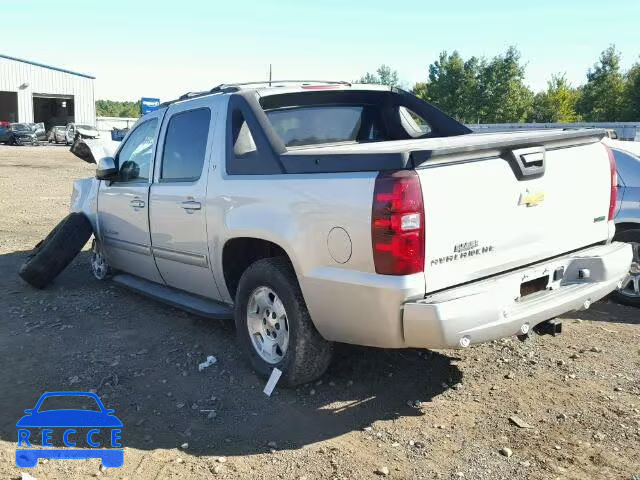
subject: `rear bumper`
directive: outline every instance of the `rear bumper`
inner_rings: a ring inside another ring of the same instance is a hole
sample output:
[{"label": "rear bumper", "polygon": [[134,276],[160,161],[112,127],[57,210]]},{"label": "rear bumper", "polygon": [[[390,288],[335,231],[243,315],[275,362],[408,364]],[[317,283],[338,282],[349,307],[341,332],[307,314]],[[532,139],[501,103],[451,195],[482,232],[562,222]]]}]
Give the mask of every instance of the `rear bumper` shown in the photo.
[{"label": "rear bumper", "polygon": [[[445,291],[422,300],[405,303],[402,321],[405,346],[423,348],[455,348],[498,339],[522,333],[540,323],[568,312],[584,308],[615,290],[628,272],[632,259],[631,246],[620,243],[613,243],[592,248],[497,277]],[[520,299],[520,285],[525,281],[534,279],[550,275],[548,289]],[[553,282],[553,273],[560,267],[564,267],[564,277]],[[589,273],[589,278],[579,278],[579,271],[587,269]]]}]

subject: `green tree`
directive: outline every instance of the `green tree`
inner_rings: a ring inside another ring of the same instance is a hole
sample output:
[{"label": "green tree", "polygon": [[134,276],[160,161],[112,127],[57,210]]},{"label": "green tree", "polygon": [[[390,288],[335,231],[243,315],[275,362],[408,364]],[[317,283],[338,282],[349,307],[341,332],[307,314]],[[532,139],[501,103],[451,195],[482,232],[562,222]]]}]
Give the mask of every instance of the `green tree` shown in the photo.
[{"label": "green tree", "polygon": [[495,57],[488,61],[483,58],[472,57],[465,61],[456,50],[451,54],[443,51],[437,60],[429,66],[427,84],[417,84],[414,88],[423,98],[437,105],[450,115],[465,123],[486,122],[492,123],[503,122],[523,122],[528,116],[533,106],[533,92],[524,84],[525,68],[520,61],[520,54],[515,47],[510,47],[504,54]]},{"label": "green tree", "polygon": [[635,63],[625,76],[626,83],[624,93],[624,120],[629,121],[640,121],[640,63]]},{"label": "green tree", "polygon": [[428,100],[428,86],[426,82],[417,82],[410,91],[419,98],[424,100]]},{"label": "green tree", "polygon": [[368,72],[358,81],[356,83],[374,84],[378,84],[390,86],[398,86],[400,82],[397,71],[392,69],[388,66],[383,64],[376,71],[376,73],[370,73]]},{"label": "green tree", "polygon": [[428,81],[422,89],[421,94],[423,98],[434,103],[450,115],[462,122],[475,121],[477,114],[477,100],[475,96],[478,90],[478,76],[480,61],[474,57],[465,62],[457,51],[450,54],[444,50],[437,60],[428,67]]},{"label": "green tree", "polygon": [[136,118],[140,116],[140,101],[134,102],[126,101],[96,100],[96,112],[97,116],[118,117],[123,117]]},{"label": "green tree", "polygon": [[576,109],[580,96],[579,90],[571,86],[564,74],[554,74],[548,82],[547,90],[536,94],[533,101],[533,108],[529,118],[530,121],[543,123],[550,122],[552,123],[561,122],[567,123],[580,121],[581,116],[577,113]]},{"label": "green tree", "polygon": [[521,56],[518,50],[512,46],[503,55],[499,55],[490,60],[480,71],[478,89],[480,97],[478,117],[486,123],[521,122],[526,120],[532,110],[534,93],[524,84],[525,72],[525,66],[520,63]]},{"label": "green tree", "polygon": [[602,52],[599,60],[587,74],[587,82],[582,89],[582,95],[578,107],[578,112],[588,121],[600,122],[605,121],[618,121],[623,118],[625,85],[625,80],[620,68],[620,53],[612,45]]}]

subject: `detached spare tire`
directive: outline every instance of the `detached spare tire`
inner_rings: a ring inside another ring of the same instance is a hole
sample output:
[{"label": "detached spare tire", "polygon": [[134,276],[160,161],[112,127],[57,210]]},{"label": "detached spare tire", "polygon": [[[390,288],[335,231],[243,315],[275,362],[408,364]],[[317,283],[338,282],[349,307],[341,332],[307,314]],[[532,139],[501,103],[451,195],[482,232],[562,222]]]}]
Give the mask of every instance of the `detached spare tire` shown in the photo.
[{"label": "detached spare tire", "polygon": [[49,284],[64,270],[80,251],[89,239],[93,231],[91,224],[83,213],[71,213],[54,228],[45,239],[37,244],[27,260],[21,267],[19,271],[20,277],[32,286],[40,289],[44,288]]}]

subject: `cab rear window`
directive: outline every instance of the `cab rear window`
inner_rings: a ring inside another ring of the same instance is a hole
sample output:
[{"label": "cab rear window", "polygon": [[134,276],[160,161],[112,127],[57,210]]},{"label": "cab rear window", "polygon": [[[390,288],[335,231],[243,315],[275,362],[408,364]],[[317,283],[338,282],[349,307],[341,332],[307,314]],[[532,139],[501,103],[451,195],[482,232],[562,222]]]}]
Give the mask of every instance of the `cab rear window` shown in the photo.
[{"label": "cab rear window", "polygon": [[380,141],[388,139],[383,126],[378,108],[367,105],[324,105],[287,108],[267,111],[266,114],[275,131],[287,147],[349,142],[357,142]]}]

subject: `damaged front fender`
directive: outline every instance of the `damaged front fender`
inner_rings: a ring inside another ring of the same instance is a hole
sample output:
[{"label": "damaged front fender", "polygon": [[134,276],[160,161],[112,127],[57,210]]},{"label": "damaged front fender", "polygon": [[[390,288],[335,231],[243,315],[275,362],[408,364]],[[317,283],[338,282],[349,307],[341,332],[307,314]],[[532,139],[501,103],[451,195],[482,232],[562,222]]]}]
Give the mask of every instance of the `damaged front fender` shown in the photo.
[{"label": "damaged front fender", "polygon": [[72,195],[71,194],[70,212],[77,212],[82,213],[87,217],[91,224],[94,232],[97,232],[97,202],[99,185],[100,181],[95,178],[85,178],[74,181]]}]

